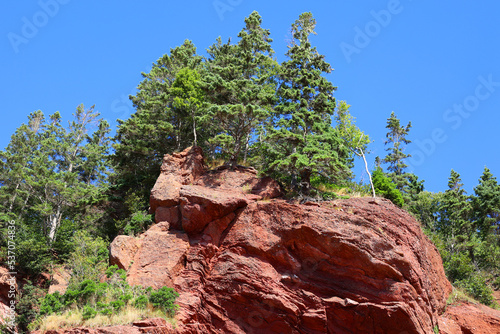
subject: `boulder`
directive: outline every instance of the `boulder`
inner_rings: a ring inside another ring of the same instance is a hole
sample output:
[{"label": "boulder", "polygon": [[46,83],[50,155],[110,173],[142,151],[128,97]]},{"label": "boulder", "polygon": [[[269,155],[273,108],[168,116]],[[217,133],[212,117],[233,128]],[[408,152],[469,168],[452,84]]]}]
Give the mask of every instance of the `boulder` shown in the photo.
[{"label": "boulder", "polygon": [[170,225],[162,223],[155,225],[140,237],[141,246],[134,255],[132,263],[128,271],[127,281],[132,285],[150,286],[154,288],[159,288],[163,286],[173,286],[173,280],[184,267],[184,261],[189,245],[189,241],[188,236],[184,233],[173,233],[168,231]]},{"label": "boulder", "polygon": [[59,292],[61,295],[64,294],[68,286],[70,278],[71,278],[71,274],[67,269],[62,266],[58,267],[56,267],[53,272],[51,279],[51,284],[49,287],[48,293],[51,294],[57,292]]},{"label": "boulder", "polygon": [[135,255],[142,243],[142,240],[129,236],[121,235],[116,237],[113,241],[110,246],[110,265],[117,265],[121,269],[128,270],[132,264],[134,260]]}]

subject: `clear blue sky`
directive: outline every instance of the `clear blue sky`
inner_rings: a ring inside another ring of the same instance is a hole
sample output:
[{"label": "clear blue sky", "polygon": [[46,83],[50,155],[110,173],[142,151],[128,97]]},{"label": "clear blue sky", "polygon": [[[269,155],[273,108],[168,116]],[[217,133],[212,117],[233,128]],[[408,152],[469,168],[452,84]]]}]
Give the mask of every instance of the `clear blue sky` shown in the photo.
[{"label": "clear blue sky", "polygon": [[[141,81],[141,72],[149,70],[153,62],[186,39],[192,39],[201,54],[220,36],[235,40],[246,16],[256,9],[263,17],[263,26],[271,31],[278,60],[283,62],[291,23],[303,12],[311,11],[317,20],[317,34],[312,41],[336,70],[328,77],[338,88],[336,99],[348,101],[360,127],[374,139],[368,159],[372,167],[375,156],[385,156],[384,148],[386,120],[393,110],[405,125],[410,120],[413,126],[409,137],[413,142],[406,150],[415,157],[410,162],[412,171],[425,181],[426,189],[433,191],[446,190],[449,173],[452,168],[460,173],[467,189],[470,194],[485,166],[489,166],[495,176],[500,177],[499,138],[500,112],[500,27],[498,23],[500,3],[496,1],[433,1],[428,0],[354,1],[279,1],[219,0],[179,1],[115,1],[42,0],[38,1],[2,1],[0,15],[0,93],[1,98],[0,147],[5,147],[15,129],[26,120],[29,113],[41,109],[47,116],[59,110],[68,121],[78,104],[93,105],[114,127],[118,118],[126,120],[134,111],[127,97]],[[362,166],[359,162],[356,173],[361,177]]]}]

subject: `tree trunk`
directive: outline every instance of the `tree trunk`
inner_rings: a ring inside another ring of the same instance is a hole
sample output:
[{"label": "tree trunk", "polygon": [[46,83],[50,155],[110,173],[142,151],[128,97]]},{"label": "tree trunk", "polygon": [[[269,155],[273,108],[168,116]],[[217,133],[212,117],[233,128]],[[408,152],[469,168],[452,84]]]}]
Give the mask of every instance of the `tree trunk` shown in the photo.
[{"label": "tree trunk", "polygon": [[197,146],[197,141],[196,124],[195,114],[194,109],[192,112],[193,126],[194,143],[194,146]]},{"label": "tree trunk", "polygon": [[245,149],[244,153],[244,157],[243,162],[246,163],[247,159],[248,152],[249,148],[250,135],[250,131],[247,135]]},{"label": "tree trunk", "polygon": [[373,198],[374,197],[376,197],[375,191],[372,179],[371,174],[369,171],[367,161],[364,154],[363,150],[360,148],[358,148],[361,153],[361,155],[364,161],[366,171],[368,175],[372,191]]},{"label": "tree trunk", "polygon": [[311,186],[310,183],[311,171],[308,167],[307,169],[301,171],[300,176],[301,177],[300,190],[301,194],[308,196],[310,193]]}]

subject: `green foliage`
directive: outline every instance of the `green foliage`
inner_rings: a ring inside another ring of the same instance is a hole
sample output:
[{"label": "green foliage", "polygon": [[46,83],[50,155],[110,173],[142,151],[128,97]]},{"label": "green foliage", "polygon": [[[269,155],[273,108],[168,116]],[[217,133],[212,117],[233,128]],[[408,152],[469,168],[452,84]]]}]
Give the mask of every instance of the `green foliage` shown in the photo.
[{"label": "green foliage", "polygon": [[498,234],[498,229],[500,221],[500,186],[497,182],[496,178],[492,175],[489,169],[485,167],[484,171],[479,180],[478,187],[474,188],[475,196],[472,202],[473,210],[473,214],[475,222],[475,226],[481,233],[483,239],[486,239],[488,235],[494,234]]},{"label": "green foliage", "polygon": [[322,75],[331,73],[331,67],[311,44],[309,38],[314,32],[316,22],[310,13],[302,13],[292,26],[292,33],[293,39],[287,53],[288,60],[283,63],[279,72],[280,83],[277,93],[279,102],[275,109],[275,116],[272,123],[268,124],[264,141],[261,145],[264,168],[267,172],[283,176],[291,181],[290,187],[294,190],[306,195],[310,193],[310,180],[313,175],[320,172],[335,180],[345,180],[349,174],[348,163],[349,155],[348,148],[343,143],[339,129],[333,128],[331,124],[335,109],[335,100],[332,93],[337,89]]},{"label": "green foliage", "polygon": [[452,169],[448,184],[449,188],[445,192],[442,198],[439,209],[440,218],[437,225],[441,234],[449,238],[458,238],[461,243],[463,243],[471,240],[473,228],[470,218],[472,207],[461,182],[460,175]]},{"label": "green foliage", "polygon": [[142,296],[138,296],[134,301],[134,307],[138,308],[139,309],[144,309],[147,307],[149,300],[147,296],[145,295],[140,295]]},{"label": "green foliage", "polygon": [[177,306],[174,304],[175,300],[179,295],[173,288],[163,287],[158,290],[151,292],[149,300],[153,306],[159,308],[163,309],[167,313],[171,312],[175,312]]},{"label": "green foliage", "polygon": [[209,55],[203,80],[207,98],[209,103],[208,112],[205,118],[208,124],[212,119],[217,120],[218,125],[216,133],[209,141],[215,150],[231,165],[235,166],[240,158],[245,160],[251,143],[253,133],[257,126],[270,117],[271,108],[275,100],[276,85],[274,75],[277,64],[272,58],[273,53],[269,31],[261,27],[262,20],[259,14],[255,11],[245,18],[245,26],[238,35],[240,39],[237,44],[222,43],[220,37],[207,51]]},{"label": "green foliage", "polygon": [[108,261],[108,243],[99,237],[93,237],[88,231],[77,231],[72,239],[73,250],[66,265],[72,273],[68,288],[72,289],[75,288],[86,281],[98,281],[106,269]]},{"label": "green foliage", "polygon": [[71,309],[76,307],[82,309],[83,320],[93,319],[97,314],[108,316],[117,314],[128,305],[138,308],[143,309],[150,307],[160,309],[167,314],[173,315],[177,308],[175,301],[178,296],[174,289],[165,287],[155,291],[150,288],[146,288],[139,286],[130,287],[126,280],[126,272],[116,266],[112,266],[106,269],[106,274],[108,278],[108,282],[100,283],[96,280],[92,280],[88,279],[81,282],[76,286],[69,287],[63,296],[58,293],[48,294],[41,300],[38,317],[41,317]]},{"label": "green foliage", "polygon": [[[137,88],[137,94],[130,97],[137,111],[127,120],[118,120],[118,126],[113,146],[116,152],[110,157],[114,172],[110,179],[113,186],[110,190],[110,195],[116,208],[114,212],[116,221],[125,219],[135,212],[147,210],[150,192],[160,172],[160,167],[164,154],[182,150],[194,143],[191,114],[192,110],[186,111],[186,101],[182,102],[182,97],[185,91],[178,80],[177,90],[172,87],[176,79],[177,74],[183,69],[188,79],[196,76],[191,70],[199,69],[202,58],[196,54],[196,48],[191,41],[186,40],[181,46],[171,49],[169,54],[164,55],[154,63],[150,72],[142,74],[144,79]],[[139,209],[126,206],[123,211],[123,205],[128,195],[133,194],[139,198]],[[197,122],[196,126],[199,134],[202,126]],[[178,99],[176,105],[173,104],[176,95]]]},{"label": "green foliage", "polygon": [[493,305],[494,300],[491,288],[487,284],[485,279],[481,275],[473,274],[465,279],[457,281],[456,284],[459,287],[465,290],[468,294],[472,296],[478,301],[486,305]]},{"label": "green foliage", "polygon": [[386,134],[387,140],[385,144],[392,145],[385,150],[389,152],[382,162],[389,164],[387,169],[390,173],[389,175],[399,191],[403,191],[408,185],[408,181],[404,174],[407,167],[405,161],[410,155],[404,153],[404,145],[412,142],[406,138],[411,127],[411,121],[405,126],[400,125],[400,121],[393,111],[387,121],[386,129],[388,129],[388,133]]},{"label": "green foliage", "polygon": [[62,300],[61,295],[58,293],[60,292],[56,292],[52,294],[49,294],[45,297],[40,305],[40,315],[45,315],[54,313],[58,313],[62,310],[64,306],[62,302],[60,301]]},{"label": "green foliage", "polygon": [[[86,109],[81,105],[76,108],[73,119],[67,127],[63,126],[61,115],[57,112],[46,119],[41,111],[34,112],[28,118],[28,124],[22,124],[16,131],[6,149],[0,152],[0,216],[15,220],[18,233],[16,233],[17,254],[21,269],[27,273],[36,275],[47,268],[50,263],[56,259],[64,259],[71,250],[68,240],[74,229],[74,222],[78,221],[79,228],[97,232],[101,231],[100,220],[104,212],[100,207],[103,201],[108,168],[106,164],[106,158],[109,147],[109,124],[92,108]],[[1,245],[5,246],[7,235],[2,233]]]},{"label": "green foliage", "polygon": [[404,201],[400,191],[396,189],[396,185],[383,173],[382,169],[378,168],[372,173],[372,179],[376,194],[384,197],[390,200],[399,207],[403,207]]},{"label": "green foliage", "polygon": [[143,232],[151,225],[152,221],[152,215],[148,214],[144,212],[135,212],[130,218],[129,222],[127,224],[124,228],[124,234],[132,236],[137,235]]},{"label": "green foliage", "polygon": [[16,309],[17,315],[16,322],[18,325],[21,333],[28,333],[29,331],[28,325],[35,323],[40,310],[39,300],[43,297],[44,293],[43,289],[34,285],[30,280],[25,281],[21,291],[16,297]]},{"label": "green foliage", "polygon": [[97,311],[92,307],[88,305],[86,305],[83,307],[82,316],[83,320],[86,320],[94,318],[97,314]]}]

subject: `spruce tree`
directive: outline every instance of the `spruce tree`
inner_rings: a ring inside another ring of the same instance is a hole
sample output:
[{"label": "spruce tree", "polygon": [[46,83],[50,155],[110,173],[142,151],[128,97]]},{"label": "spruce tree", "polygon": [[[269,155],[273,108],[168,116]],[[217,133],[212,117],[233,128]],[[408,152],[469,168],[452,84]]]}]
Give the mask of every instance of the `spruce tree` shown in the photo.
[{"label": "spruce tree", "polygon": [[489,234],[499,235],[498,230],[500,219],[500,186],[497,181],[488,168],[485,167],[483,173],[480,178],[478,186],[474,187],[475,196],[472,201],[474,210],[475,227],[480,231],[483,239],[487,238]]},{"label": "spruce tree", "polygon": [[441,200],[440,209],[440,218],[438,224],[439,233],[446,238],[449,238],[452,248],[457,249],[457,246],[462,246],[471,240],[474,231],[470,221],[470,217],[472,209],[471,204],[465,190],[463,188],[459,174],[452,169],[449,177],[448,188],[445,192]]},{"label": "spruce tree", "polygon": [[404,191],[408,184],[408,181],[405,175],[405,169],[408,167],[405,162],[406,158],[410,157],[410,155],[404,153],[404,146],[412,142],[406,138],[411,127],[411,121],[406,126],[402,126],[399,119],[398,119],[393,111],[387,121],[386,127],[388,130],[386,137],[387,139],[384,145],[392,145],[385,149],[389,152],[383,160],[383,162],[389,165],[387,169],[390,173],[388,174],[396,185],[396,188],[401,191]]},{"label": "spruce tree", "polygon": [[205,117],[217,120],[219,126],[217,135],[209,141],[214,145],[216,151],[220,152],[230,165],[234,167],[240,159],[246,155],[253,133],[258,125],[269,116],[275,97],[275,85],[272,79],[276,64],[272,57],[273,53],[269,29],[261,28],[262,20],[260,15],[255,11],[245,19],[245,26],[238,35],[240,39],[238,43],[234,45],[229,42],[222,44],[220,37],[208,50],[209,57],[204,74],[205,89],[208,101],[210,103],[209,112]]},{"label": "spruce tree", "polygon": [[277,91],[279,102],[275,109],[277,120],[273,128],[269,128],[264,149],[265,168],[270,172],[274,172],[288,178],[291,187],[305,195],[309,194],[311,176],[316,173],[320,173],[334,181],[346,178],[349,174],[348,163],[349,153],[348,148],[344,145],[338,129],[333,128],[331,124],[336,105],[333,93],[337,88],[322,75],[331,73],[332,68],[311,44],[310,35],[314,33],[316,22],[311,13],[302,13],[292,26],[292,33],[293,39],[286,55],[289,59],[281,65],[280,76],[281,83]]}]

